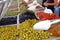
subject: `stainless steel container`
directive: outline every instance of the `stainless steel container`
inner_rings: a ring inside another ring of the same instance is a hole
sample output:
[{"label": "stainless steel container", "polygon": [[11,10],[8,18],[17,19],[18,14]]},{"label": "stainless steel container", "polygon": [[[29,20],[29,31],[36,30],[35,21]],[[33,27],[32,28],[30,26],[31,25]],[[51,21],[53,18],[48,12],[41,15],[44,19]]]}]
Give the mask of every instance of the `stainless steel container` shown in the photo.
[{"label": "stainless steel container", "polygon": [[0,21],[2,19],[5,14],[11,3],[11,0],[0,0]]},{"label": "stainless steel container", "polygon": [[5,2],[6,1],[0,0],[0,16],[3,9]]}]

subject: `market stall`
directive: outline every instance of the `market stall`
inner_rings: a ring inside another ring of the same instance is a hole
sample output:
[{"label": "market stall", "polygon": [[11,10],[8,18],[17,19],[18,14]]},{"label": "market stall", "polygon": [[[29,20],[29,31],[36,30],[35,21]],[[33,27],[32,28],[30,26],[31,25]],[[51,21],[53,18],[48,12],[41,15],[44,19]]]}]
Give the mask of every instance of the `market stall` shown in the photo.
[{"label": "market stall", "polygon": [[[60,40],[60,16],[56,15],[58,14],[52,13],[52,12],[48,10],[49,11],[45,11],[45,8],[41,6],[41,4],[37,2],[37,0],[32,1],[32,3],[28,4],[24,1],[18,0],[12,0],[14,1],[10,0],[5,2],[7,3],[6,4],[3,8],[3,10],[0,17],[1,17],[0,20],[1,18],[0,23],[0,40]],[[50,22],[51,25],[50,26],[48,25]],[[35,29],[33,28],[36,27]],[[42,23],[43,22],[45,23]]]}]

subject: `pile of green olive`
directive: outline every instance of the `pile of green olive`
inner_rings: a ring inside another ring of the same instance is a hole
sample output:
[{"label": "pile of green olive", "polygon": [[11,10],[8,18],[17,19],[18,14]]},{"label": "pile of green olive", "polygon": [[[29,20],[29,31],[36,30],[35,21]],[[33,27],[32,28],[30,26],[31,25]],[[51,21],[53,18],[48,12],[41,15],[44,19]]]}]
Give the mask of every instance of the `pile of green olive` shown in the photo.
[{"label": "pile of green olive", "polygon": [[17,35],[16,31],[17,33],[16,29],[17,30],[16,26],[3,26],[1,27],[0,28],[0,40],[16,40],[16,33]]},{"label": "pile of green olive", "polygon": [[30,19],[28,20],[26,20],[20,24],[18,29],[17,30],[17,26],[11,25],[13,26],[1,26],[0,29],[0,40],[16,40],[17,35],[18,37],[18,39],[21,40],[40,40],[49,38],[51,35],[49,32],[42,30],[35,30],[33,29],[33,25],[39,21],[35,19],[31,19],[33,20]]}]

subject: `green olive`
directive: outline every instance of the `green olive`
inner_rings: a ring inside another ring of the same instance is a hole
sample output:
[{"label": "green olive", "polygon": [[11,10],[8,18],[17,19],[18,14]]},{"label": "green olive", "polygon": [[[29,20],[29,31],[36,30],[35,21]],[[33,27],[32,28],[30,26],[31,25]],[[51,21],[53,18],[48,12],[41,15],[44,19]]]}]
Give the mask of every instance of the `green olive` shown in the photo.
[{"label": "green olive", "polygon": [[28,38],[25,40],[41,40],[47,38],[51,37],[50,36],[49,32],[42,30],[35,30],[33,29],[33,25],[39,21],[35,19],[30,20],[29,18],[29,20],[25,20],[24,22],[20,24],[19,30],[20,32],[19,31],[20,35],[19,33],[20,37],[19,35],[20,39],[20,40],[26,38]]}]

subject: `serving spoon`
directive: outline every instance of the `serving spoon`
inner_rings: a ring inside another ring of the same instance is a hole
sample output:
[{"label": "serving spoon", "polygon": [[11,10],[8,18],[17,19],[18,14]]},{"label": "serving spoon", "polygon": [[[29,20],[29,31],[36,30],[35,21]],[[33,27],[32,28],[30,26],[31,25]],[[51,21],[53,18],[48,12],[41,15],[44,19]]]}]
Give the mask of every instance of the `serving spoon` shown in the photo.
[{"label": "serving spoon", "polygon": [[33,27],[34,30],[48,30],[51,26],[53,24],[60,22],[60,19],[55,19],[57,20],[47,20],[41,21],[35,24]]}]

